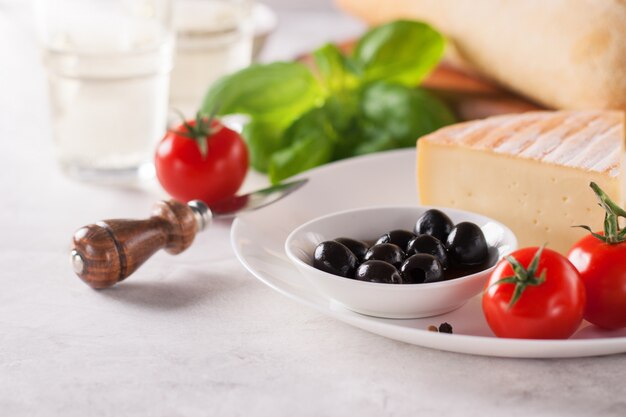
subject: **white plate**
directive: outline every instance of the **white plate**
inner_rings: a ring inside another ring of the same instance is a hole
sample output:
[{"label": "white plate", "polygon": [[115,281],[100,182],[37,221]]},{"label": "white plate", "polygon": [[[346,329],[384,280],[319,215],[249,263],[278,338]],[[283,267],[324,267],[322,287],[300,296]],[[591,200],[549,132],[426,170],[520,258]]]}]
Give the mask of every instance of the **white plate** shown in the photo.
[{"label": "white plate", "polygon": [[[393,339],[421,346],[457,352],[491,356],[544,358],[553,357],[577,357],[603,355],[626,352],[626,329],[615,331],[605,331],[585,323],[570,340],[537,340],[503,339],[495,337],[487,326],[481,311],[479,295],[459,309],[437,317],[405,320],[376,318],[355,313],[320,294],[298,271],[284,253],[284,241],[292,230],[315,217],[338,211],[361,207],[417,204],[415,150],[399,150],[355,158],[317,168],[305,174],[310,180],[307,185],[283,200],[257,211],[243,214],[234,221],[231,233],[231,241],[237,257],[248,270],[260,280],[280,293],[350,325]],[[429,325],[437,325],[446,321],[453,326],[454,334],[440,334],[426,330]]]}]

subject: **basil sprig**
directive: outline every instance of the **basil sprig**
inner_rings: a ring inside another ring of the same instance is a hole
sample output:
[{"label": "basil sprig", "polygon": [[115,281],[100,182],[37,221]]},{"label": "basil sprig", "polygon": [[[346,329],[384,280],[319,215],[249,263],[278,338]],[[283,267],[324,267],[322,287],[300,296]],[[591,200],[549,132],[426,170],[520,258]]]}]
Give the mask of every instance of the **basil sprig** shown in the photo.
[{"label": "basil sprig", "polygon": [[334,44],[326,44],[312,53],[316,66],[313,70],[299,62],[280,62],[263,65],[254,65],[219,80],[207,92],[201,111],[207,114],[219,104],[219,115],[244,114],[250,118],[243,131],[243,135],[248,145],[253,168],[262,172],[267,172],[271,181],[276,182],[303,171],[328,162],[361,154],[390,149],[414,146],[417,138],[455,121],[454,116],[443,102],[425,90],[416,87],[440,61],[445,47],[444,37],[425,23],[401,20],[371,29],[357,43],[351,55],[345,55]]}]

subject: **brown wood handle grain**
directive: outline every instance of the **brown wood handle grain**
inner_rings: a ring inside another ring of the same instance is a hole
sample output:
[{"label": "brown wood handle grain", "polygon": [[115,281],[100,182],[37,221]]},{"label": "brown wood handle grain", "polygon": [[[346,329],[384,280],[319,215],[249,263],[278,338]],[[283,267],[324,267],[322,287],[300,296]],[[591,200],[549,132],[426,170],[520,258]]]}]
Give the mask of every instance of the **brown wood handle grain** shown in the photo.
[{"label": "brown wood handle grain", "polygon": [[72,262],[77,275],[92,288],[107,288],[125,279],[157,251],[163,249],[172,254],[178,254],[189,247],[199,229],[197,219],[192,209],[186,204],[172,200],[158,202],[154,207],[151,217],[144,220],[106,220],[80,228],[73,236]]}]

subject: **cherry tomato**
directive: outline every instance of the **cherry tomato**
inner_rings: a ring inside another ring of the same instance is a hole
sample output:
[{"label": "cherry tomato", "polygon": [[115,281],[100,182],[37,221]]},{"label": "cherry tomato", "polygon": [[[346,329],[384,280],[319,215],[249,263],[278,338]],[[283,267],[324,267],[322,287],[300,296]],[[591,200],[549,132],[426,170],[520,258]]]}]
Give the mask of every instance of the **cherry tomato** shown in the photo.
[{"label": "cherry tomato", "polygon": [[174,198],[183,201],[199,199],[210,205],[215,202],[234,195],[242,184],[248,169],[248,153],[246,145],[238,133],[226,127],[215,119],[209,120],[199,116],[194,120],[185,122],[175,129],[168,132],[158,145],[155,158],[157,176],[164,189]]},{"label": "cherry tomato", "polygon": [[[585,304],[585,290],[577,270],[567,259],[558,253],[549,249],[532,247],[518,250],[497,264],[486,285],[482,300],[483,311],[489,326],[498,337],[535,339],[562,339],[570,337],[577,329],[582,321]],[[516,260],[518,264],[514,271],[513,264]]]},{"label": "cherry tomato", "polygon": [[626,242],[612,244],[606,243],[591,235],[587,235],[576,243],[568,253],[568,258],[578,270],[585,287],[587,295],[587,302],[584,317],[587,321],[604,328],[613,329],[626,327]]},{"label": "cherry tomato", "polygon": [[587,304],[584,316],[586,320],[598,326],[610,329],[626,327],[626,230],[620,228],[620,218],[626,218],[626,210],[616,203],[595,183],[591,181],[590,186],[598,199],[601,207],[605,210],[604,227],[603,231],[595,233],[587,226],[580,226],[588,230],[590,234],[578,241],[570,250],[567,256],[579,271],[587,292]]}]

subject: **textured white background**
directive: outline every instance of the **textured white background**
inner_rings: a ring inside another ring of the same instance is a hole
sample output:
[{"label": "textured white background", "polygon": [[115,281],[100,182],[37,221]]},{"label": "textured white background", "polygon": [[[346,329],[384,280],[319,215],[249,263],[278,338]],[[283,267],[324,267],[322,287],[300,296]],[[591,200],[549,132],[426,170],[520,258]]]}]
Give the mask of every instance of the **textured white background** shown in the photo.
[{"label": "textured white background", "polygon": [[[393,341],[346,326],[290,301],[258,282],[237,263],[228,242],[229,223],[222,223],[201,235],[191,249],[176,258],[160,253],[125,284],[108,291],[93,292],[72,275],[67,258],[70,236],[77,227],[104,218],[145,216],[157,196],[155,192],[87,186],[62,177],[53,160],[44,80],[25,0],[0,0],[0,416],[349,416],[405,416],[428,415],[473,416],[626,416],[626,355],[566,360],[521,360],[478,357],[435,351]],[[268,2],[277,8],[282,23],[265,51],[264,59],[288,59],[327,40],[342,39],[359,33],[362,25],[338,13],[325,1],[298,2],[283,0]]]}]

